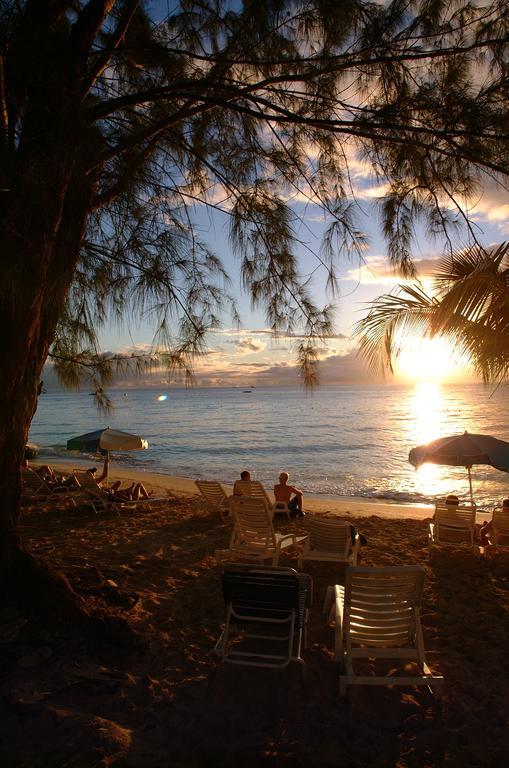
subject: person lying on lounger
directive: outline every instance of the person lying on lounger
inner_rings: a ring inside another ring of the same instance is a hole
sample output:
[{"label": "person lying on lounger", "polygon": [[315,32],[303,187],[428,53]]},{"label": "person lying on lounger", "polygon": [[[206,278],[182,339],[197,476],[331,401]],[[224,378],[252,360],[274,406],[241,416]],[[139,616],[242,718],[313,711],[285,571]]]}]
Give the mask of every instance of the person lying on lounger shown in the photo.
[{"label": "person lying on lounger", "polygon": [[28,459],[25,456],[21,466],[26,469],[31,469],[45,482],[48,487],[53,489],[65,486],[71,488],[77,487],[74,476],[57,475],[51,466],[47,465],[36,465],[30,468]]},{"label": "person lying on lounger", "polygon": [[111,495],[112,499],[136,501],[144,499],[149,500],[152,492],[147,492],[142,483],[132,483],[128,488],[121,488],[121,481],[118,481],[109,488],[105,490]]}]

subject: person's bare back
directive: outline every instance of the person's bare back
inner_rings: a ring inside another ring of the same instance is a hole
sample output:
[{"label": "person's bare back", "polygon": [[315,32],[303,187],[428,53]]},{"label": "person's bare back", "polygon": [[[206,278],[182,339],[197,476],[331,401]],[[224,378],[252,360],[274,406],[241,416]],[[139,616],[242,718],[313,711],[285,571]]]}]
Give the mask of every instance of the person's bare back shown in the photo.
[{"label": "person's bare back", "polygon": [[303,516],[302,507],[302,500],[303,494],[301,490],[295,487],[288,485],[289,474],[283,471],[279,476],[279,484],[274,486],[274,494],[276,502],[283,502],[287,504],[290,511],[300,516]]}]

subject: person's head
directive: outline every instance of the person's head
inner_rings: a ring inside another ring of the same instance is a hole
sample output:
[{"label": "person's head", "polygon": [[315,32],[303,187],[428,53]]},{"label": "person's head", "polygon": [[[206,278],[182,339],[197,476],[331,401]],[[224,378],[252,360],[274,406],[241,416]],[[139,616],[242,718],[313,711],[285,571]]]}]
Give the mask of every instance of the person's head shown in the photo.
[{"label": "person's head", "polygon": [[248,481],[251,479],[251,476],[249,471],[245,470],[241,472],[240,476],[241,480]]},{"label": "person's head", "polygon": [[286,472],[281,472],[279,475],[279,479],[280,483],[284,485],[288,482],[289,476],[290,475]]},{"label": "person's head", "polygon": [[452,494],[450,494],[446,497],[445,502],[448,505],[456,506],[459,505],[459,499],[456,495]]},{"label": "person's head", "polygon": [[502,506],[505,508],[509,509],[509,499],[504,499],[502,503]]},{"label": "person's head", "polygon": [[86,470],[86,472],[92,476],[93,476],[96,474],[97,470],[97,468],[93,467]]}]

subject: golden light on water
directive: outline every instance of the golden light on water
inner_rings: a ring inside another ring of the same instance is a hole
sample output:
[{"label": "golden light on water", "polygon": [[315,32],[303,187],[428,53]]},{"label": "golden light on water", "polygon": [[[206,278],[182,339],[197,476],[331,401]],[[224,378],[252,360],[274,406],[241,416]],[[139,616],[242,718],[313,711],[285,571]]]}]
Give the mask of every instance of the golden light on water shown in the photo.
[{"label": "golden light on water", "polygon": [[415,445],[426,443],[440,436],[440,427],[442,407],[442,395],[440,387],[436,382],[419,382],[416,386],[414,391],[412,412],[414,413],[415,419],[414,435]]},{"label": "golden light on water", "polygon": [[[424,381],[416,384],[409,410],[414,417],[409,430],[409,444],[413,447],[427,443],[444,435],[443,419],[445,406],[442,391],[438,382]],[[435,495],[445,495],[453,491],[449,481],[444,478],[446,468],[433,464],[424,464],[414,473],[415,490],[426,496]]]}]

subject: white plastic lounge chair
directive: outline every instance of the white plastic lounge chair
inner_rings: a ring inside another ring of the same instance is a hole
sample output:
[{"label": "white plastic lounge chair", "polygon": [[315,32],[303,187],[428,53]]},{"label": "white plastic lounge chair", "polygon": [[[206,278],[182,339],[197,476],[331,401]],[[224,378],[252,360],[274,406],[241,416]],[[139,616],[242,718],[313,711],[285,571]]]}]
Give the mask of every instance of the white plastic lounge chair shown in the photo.
[{"label": "white plastic lounge chair", "polygon": [[278,501],[274,501],[272,508],[272,515],[279,514],[286,514],[287,517],[290,518],[290,510],[288,505],[286,502]]},{"label": "white plastic lounge chair", "polygon": [[[342,697],[350,685],[402,685],[415,686],[426,685],[432,690],[444,680],[441,676],[434,676],[426,664],[420,617],[420,605],[424,579],[424,569],[420,566],[405,566],[401,567],[347,567],[345,588],[335,584],[331,612],[335,625],[335,657],[343,666],[339,680],[339,692]],[[354,662],[369,659],[401,660],[406,667],[395,675],[363,674],[355,671]],[[413,662],[417,667],[417,673],[406,672],[407,662]]]},{"label": "white plastic lounge chair", "polygon": [[250,496],[232,496],[230,500],[230,512],[232,516],[234,525],[228,550],[216,551],[217,556],[242,557],[252,561],[258,559],[262,560],[271,559],[274,566],[278,565],[280,555],[284,552],[297,556],[307,537],[294,534],[279,534],[274,531],[271,514],[267,507],[264,499]]},{"label": "white plastic lounge chair", "polygon": [[509,547],[509,512],[501,507],[495,507],[493,510],[490,538],[494,546],[498,548],[503,547]]},{"label": "white plastic lounge chair", "polygon": [[228,497],[220,483],[216,481],[195,480],[195,484],[200,492],[208,508],[213,512],[219,512],[223,518],[229,513],[229,504]]},{"label": "white plastic lounge chair", "polygon": [[242,495],[251,496],[258,498],[262,498],[266,501],[267,506],[273,517],[275,513],[283,513],[290,517],[290,511],[287,504],[283,502],[272,502],[263,485],[260,481],[252,480],[240,480],[235,482],[235,487],[241,491]]},{"label": "white plastic lounge chair", "polygon": [[434,520],[429,524],[428,541],[428,549],[431,557],[432,548],[437,545],[454,546],[461,546],[465,545],[471,548],[474,552],[479,550],[474,541],[476,508],[471,506],[455,506],[447,505],[441,502],[436,502]]},{"label": "white plastic lounge chair", "polygon": [[285,668],[292,660],[304,664],[301,654],[306,645],[306,626],[312,594],[312,581],[308,574],[298,574],[294,569],[227,564],[222,577],[222,588],[226,611],[225,627],[215,647],[215,651],[221,655],[223,662],[240,665],[275,668]]},{"label": "white plastic lounge chair", "polygon": [[65,485],[49,486],[40,475],[31,469],[23,467],[21,472],[22,478],[22,498],[26,501],[45,501],[50,500],[69,501],[76,507],[77,496],[79,498],[79,489],[74,489]]},{"label": "white plastic lounge chair", "polygon": [[345,565],[357,565],[358,554],[360,547],[360,538],[357,532],[353,543],[350,524],[344,521],[331,518],[315,517],[308,515],[304,523],[309,535],[299,556],[298,567],[301,569],[305,560],[336,562]]}]

